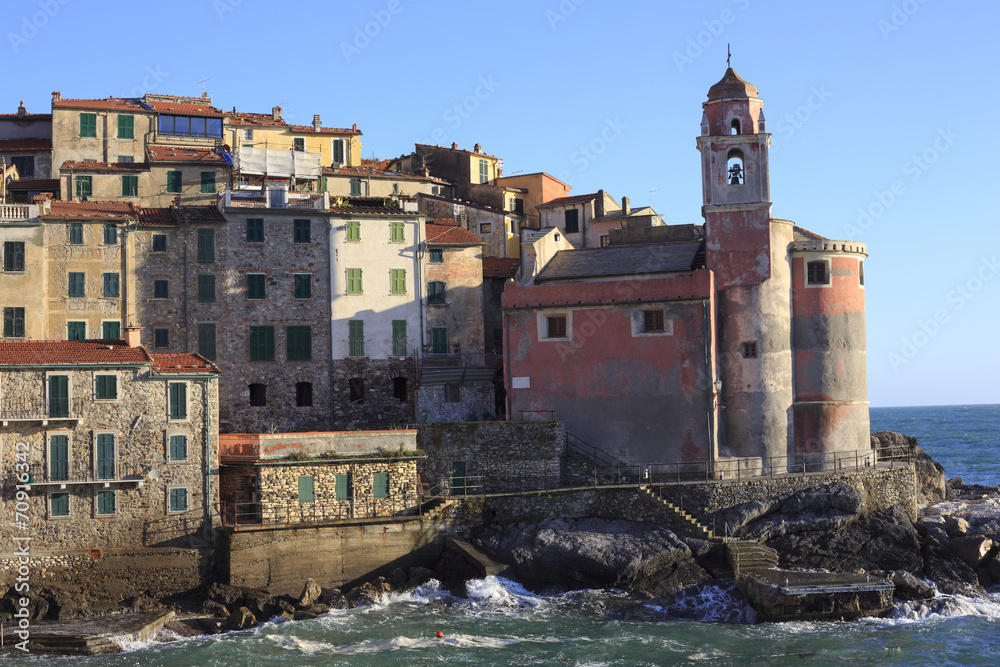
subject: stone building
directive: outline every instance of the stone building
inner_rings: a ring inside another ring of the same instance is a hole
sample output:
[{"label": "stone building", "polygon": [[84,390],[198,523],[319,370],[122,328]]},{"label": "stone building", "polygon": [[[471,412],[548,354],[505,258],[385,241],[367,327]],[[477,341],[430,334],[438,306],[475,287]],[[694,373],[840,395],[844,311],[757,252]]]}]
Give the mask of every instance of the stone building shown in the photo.
[{"label": "stone building", "polygon": [[[0,455],[3,469],[14,473],[3,480],[3,511],[13,518],[16,492],[27,491],[29,502],[28,521],[33,554],[66,553],[96,549],[153,546],[205,546],[211,544],[218,493],[218,369],[210,362],[196,354],[152,355],[139,345],[135,331],[128,331],[124,340],[48,341],[0,341]],[[0,541],[0,552],[13,553],[12,533],[5,530]]]},{"label": "stone building", "polygon": [[323,167],[323,190],[330,192],[332,196],[346,197],[352,196],[388,198],[398,196],[412,197],[422,193],[448,197],[451,192],[451,185],[448,181],[425,174],[383,170],[365,166]]},{"label": "stone building", "polygon": [[521,217],[504,210],[461,200],[432,195],[420,194],[418,203],[420,211],[430,218],[440,220],[449,218],[477,236],[484,242],[483,255],[490,257],[518,257],[520,241],[519,234]]},{"label": "stone building", "polygon": [[6,166],[16,166],[19,182],[8,196],[9,200],[21,203],[30,203],[29,195],[44,192],[52,192],[52,171],[51,167],[52,147],[52,114],[27,113],[22,101],[15,114],[0,114],[0,162]]},{"label": "stone building", "polygon": [[[868,253],[862,243],[824,239],[770,214],[767,131],[757,90],[730,69],[709,91],[698,139],[704,195],[704,237],[693,228],[660,243],[590,248],[564,226],[528,238],[521,284],[507,286],[503,298],[505,329],[511,337],[504,351],[509,414],[538,411],[566,420],[567,430],[588,433],[594,443],[629,461],[643,463],[698,461],[718,471],[732,458],[752,459],[757,470],[831,467],[835,455],[870,451],[866,385],[863,263]],[[601,216],[592,197],[583,203],[596,218]],[[556,200],[538,208],[566,207]]]},{"label": "stone building", "polygon": [[620,205],[603,189],[595,193],[557,198],[543,203],[538,206],[541,229],[555,228],[560,230],[574,247],[581,248],[603,247],[609,245],[609,236],[612,230],[627,228],[643,228],[663,225],[662,218],[649,207],[632,208],[628,197],[623,197]]}]

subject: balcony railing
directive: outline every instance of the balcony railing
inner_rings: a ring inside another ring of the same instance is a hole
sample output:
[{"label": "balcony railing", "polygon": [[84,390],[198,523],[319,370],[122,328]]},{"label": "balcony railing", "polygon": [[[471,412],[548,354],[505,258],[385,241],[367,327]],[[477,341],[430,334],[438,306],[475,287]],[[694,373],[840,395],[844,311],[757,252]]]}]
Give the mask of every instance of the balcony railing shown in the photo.
[{"label": "balcony railing", "polygon": [[325,210],[329,208],[329,193],[294,192],[283,189],[273,189],[261,190],[227,190],[219,195],[224,207],[243,208],[292,208]]},{"label": "balcony railing", "polygon": [[0,420],[5,425],[10,421],[39,421],[46,422],[50,420],[63,419],[78,420],[82,418],[84,403],[83,398],[53,398],[47,401],[40,397],[5,397],[0,399]]},{"label": "balcony railing", "polygon": [[365,357],[365,343],[364,339],[348,339],[349,351],[349,357]]},{"label": "balcony railing", "polygon": [[27,204],[0,204],[0,221],[6,222],[27,220],[37,215],[37,206],[34,207],[35,211],[32,211],[32,206]]},{"label": "balcony railing", "polygon": [[392,340],[392,356],[397,357],[401,357],[408,356],[408,341],[406,337],[398,338],[394,337]]},{"label": "balcony railing", "polygon": [[35,487],[54,487],[63,488],[76,485],[96,485],[108,487],[113,484],[126,484],[131,483],[141,487],[143,483],[142,475],[125,475],[121,466],[115,462],[108,462],[98,461],[96,468],[70,470],[67,462],[58,462],[49,465],[47,470],[30,473],[28,485]]}]

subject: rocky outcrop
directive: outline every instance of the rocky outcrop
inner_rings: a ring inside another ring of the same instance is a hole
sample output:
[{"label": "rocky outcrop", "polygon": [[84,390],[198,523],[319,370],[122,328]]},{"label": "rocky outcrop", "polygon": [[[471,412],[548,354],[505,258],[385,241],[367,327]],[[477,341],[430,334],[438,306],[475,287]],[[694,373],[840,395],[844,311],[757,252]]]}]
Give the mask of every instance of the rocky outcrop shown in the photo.
[{"label": "rocky outcrop", "polygon": [[884,459],[888,456],[899,457],[909,456],[913,459],[917,478],[917,503],[924,506],[946,500],[945,472],[943,466],[932,458],[923,450],[919,446],[919,441],[914,437],[892,431],[882,431],[871,435],[872,448],[878,448],[880,457]]}]

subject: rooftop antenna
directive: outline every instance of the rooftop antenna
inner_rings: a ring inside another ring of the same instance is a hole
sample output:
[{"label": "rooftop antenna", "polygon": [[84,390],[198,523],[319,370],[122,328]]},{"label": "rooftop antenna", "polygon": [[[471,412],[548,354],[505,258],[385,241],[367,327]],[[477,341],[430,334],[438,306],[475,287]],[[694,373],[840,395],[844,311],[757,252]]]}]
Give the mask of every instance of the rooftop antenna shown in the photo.
[{"label": "rooftop antenna", "polygon": [[654,188],[656,189],[650,189],[649,194],[650,207],[652,207],[652,194],[660,190],[659,188]]},{"label": "rooftop antenna", "polygon": [[207,97],[206,94],[206,89],[205,85],[207,81],[212,80],[211,78],[208,78],[203,75],[203,79],[197,83],[201,85],[202,87],[202,98]]},{"label": "rooftop antenna", "polygon": [[731,44],[727,43],[727,68],[731,68],[730,62],[731,56],[730,45]]}]

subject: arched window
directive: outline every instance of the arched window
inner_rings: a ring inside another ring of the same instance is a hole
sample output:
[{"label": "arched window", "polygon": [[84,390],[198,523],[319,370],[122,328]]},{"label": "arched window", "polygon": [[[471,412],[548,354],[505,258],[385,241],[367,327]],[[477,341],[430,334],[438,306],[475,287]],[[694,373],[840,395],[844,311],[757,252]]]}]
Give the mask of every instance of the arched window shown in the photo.
[{"label": "arched window", "polygon": [[744,156],[741,150],[737,149],[731,149],[727,156],[727,180],[729,185],[741,185],[745,183]]},{"label": "arched window", "polygon": [[737,135],[741,134],[741,129],[740,120],[734,117],[731,122],[731,126],[730,131],[731,135]]}]

